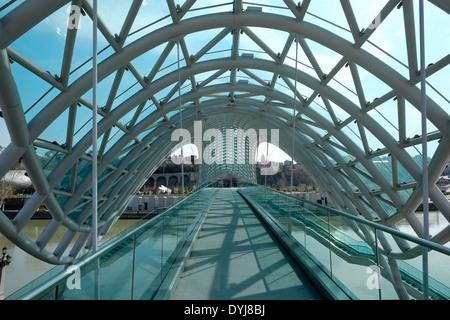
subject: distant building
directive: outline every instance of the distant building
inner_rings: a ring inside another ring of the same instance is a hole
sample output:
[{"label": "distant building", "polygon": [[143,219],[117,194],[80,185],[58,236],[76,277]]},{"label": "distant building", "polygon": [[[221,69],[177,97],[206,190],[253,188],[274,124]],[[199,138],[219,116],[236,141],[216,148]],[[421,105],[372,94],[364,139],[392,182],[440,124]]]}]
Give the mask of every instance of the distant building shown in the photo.
[{"label": "distant building", "polygon": [[290,160],[285,160],[284,163],[285,166],[290,166],[292,163],[292,161]]},{"label": "distant building", "polygon": [[449,176],[450,174],[450,160],[447,165],[442,174],[444,176]]}]

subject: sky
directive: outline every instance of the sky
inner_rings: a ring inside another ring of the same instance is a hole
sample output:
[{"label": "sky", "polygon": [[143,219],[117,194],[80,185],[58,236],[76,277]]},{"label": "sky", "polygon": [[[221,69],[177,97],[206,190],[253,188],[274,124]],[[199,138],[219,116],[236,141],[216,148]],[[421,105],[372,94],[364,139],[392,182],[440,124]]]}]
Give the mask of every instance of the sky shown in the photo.
[{"label": "sky", "polygon": [[10,137],[5,123],[3,118],[0,118],[0,146],[6,147],[9,145],[10,141]]}]

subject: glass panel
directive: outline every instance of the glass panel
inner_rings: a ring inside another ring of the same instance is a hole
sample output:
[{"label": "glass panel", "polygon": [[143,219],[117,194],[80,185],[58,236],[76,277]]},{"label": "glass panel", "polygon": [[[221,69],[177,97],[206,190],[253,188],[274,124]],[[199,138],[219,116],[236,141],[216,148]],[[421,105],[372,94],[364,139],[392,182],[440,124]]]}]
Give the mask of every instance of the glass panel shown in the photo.
[{"label": "glass panel", "polygon": [[178,237],[178,227],[177,229],[178,219],[177,210],[173,210],[170,214],[164,216],[164,225],[163,242],[162,247],[161,264],[163,268],[161,272],[163,277],[166,276],[176,256],[176,252]]},{"label": "glass panel", "polygon": [[450,278],[448,275],[448,267],[450,264],[450,256],[444,254],[436,251],[430,251],[428,254],[428,259],[430,262],[428,269],[430,277],[429,280],[430,290],[433,294],[430,298],[438,300],[439,299],[444,299],[446,300],[450,298]]},{"label": "glass panel", "polygon": [[[307,253],[333,282],[354,299],[369,300],[378,300],[423,299],[422,285],[423,281],[423,247],[408,239],[409,234],[395,235],[354,219],[330,208],[325,207],[265,188],[254,187],[242,190],[242,192],[270,212],[292,236],[300,244],[306,249]],[[428,253],[429,267],[429,299],[449,299],[450,287],[446,267],[450,261],[450,255],[433,250]]]},{"label": "glass panel", "polygon": [[133,247],[134,237],[130,237],[112,250],[101,257],[99,261],[90,262],[86,267],[79,270],[80,280],[79,289],[75,287],[76,283],[76,277],[74,276],[73,288],[70,287],[71,278],[68,278],[66,286],[59,286],[62,293],[59,298],[65,300],[117,300],[130,299],[132,286]]},{"label": "glass panel", "polygon": [[313,204],[305,202],[304,207],[304,219],[306,227],[305,247],[310,255],[315,258],[317,264],[327,275],[331,276],[331,265],[329,247],[328,241],[329,235],[328,225],[327,224],[328,218],[326,210],[316,210]]},{"label": "glass panel", "polygon": [[372,228],[359,224],[353,222],[337,214],[333,211],[331,211],[330,222],[331,257],[332,265],[332,279],[350,292],[354,296],[358,299],[367,300],[378,300],[378,291],[373,289],[371,274],[372,270],[378,270],[375,252],[376,249],[374,245],[370,246],[365,240],[369,240],[373,245],[375,232]]},{"label": "glass panel", "polygon": [[305,217],[305,209],[300,207],[294,212],[294,213],[291,219],[291,229],[290,233],[294,239],[305,247],[306,247],[306,243],[307,233],[310,229],[307,229],[307,223]]},{"label": "glass panel", "polygon": [[0,7],[0,17],[4,17],[3,16],[8,14],[9,12],[13,10],[18,6],[25,2],[24,0],[18,1],[13,1],[9,0],[11,1],[2,1],[2,5]]},{"label": "glass panel", "polygon": [[136,235],[136,248],[135,257],[134,282],[133,299],[149,299],[154,293],[155,288],[158,288],[161,282],[161,276],[160,272],[161,268],[161,256],[163,224],[163,218],[158,218],[156,222],[149,227],[144,231]]},{"label": "glass panel", "polygon": [[172,22],[169,11],[168,7],[162,3],[158,2],[152,2],[151,4],[148,2],[144,2],[137,15],[132,27],[130,35],[133,35],[127,39],[127,42],[135,41],[137,37],[141,37],[143,33],[147,34]]}]

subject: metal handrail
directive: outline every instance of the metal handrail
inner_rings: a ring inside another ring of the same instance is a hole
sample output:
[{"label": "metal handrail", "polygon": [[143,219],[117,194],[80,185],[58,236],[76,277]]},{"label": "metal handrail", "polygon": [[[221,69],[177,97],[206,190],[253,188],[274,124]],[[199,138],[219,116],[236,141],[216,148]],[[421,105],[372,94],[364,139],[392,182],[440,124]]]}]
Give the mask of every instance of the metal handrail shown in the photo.
[{"label": "metal handrail", "polygon": [[[372,228],[374,232],[381,231],[411,242],[416,243],[417,247],[411,248],[404,252],[398,253],[386,252],[380,248],[376,249],[377,253],[396,258],[402,257],[408,259],[412,258],[411,253],[417,254],[421,253],[425,250],[434,250],[450,257],[450,248],[434,242],[408,234],[403,232],[353,215],[309,201],[305,200],[271,189],[261,186],[254,186],[258,191],[242,192],[246,198],[252,198],[255,200],[249,200],[258,202],[262,200],[268,200],[272,197],[268,193],[275,196],[280,195],[283,199],[280,201],[285,205],[291,205],[290,200],[296,203],[301,203],[301,210],[315,216],[314,208],[320,208],[324,214],[343,217],[352,221],[363,224]],[[436,295],[445,299],[450,298],[450,288],[436,279],[427,276],[430,282],[426,286]],[[408,276],[415,281],[419,281],[421,274],[414,273],[410,273],[411,270],[404,266],[415,268],[406,263],[398,270]],[[327,228],[323,229],[323,226],[317,225],[318,228],[327,232],[332,232]],[[297,221],[296,215],[291,216]],[[276,215],[271,218],[276,220]],[[309,206],[303,206],[306,202]],[[306,217],[307,221],[313,221]],[[353,248],[359,252],[359,248]],[[294,214],[295,210],[290,212]],[[340,242],[342,240],[335,239]],[[425,249],[419,246],[425,247]]]},{"label": "metal handrail", "polygon": [[[72,265],[81,269],[82,268],[95,261],[108,252],[137,233],[144,229],[161,217],[169,213],[174,209],[190,199],[190,198],[209,186],[209,184],[199,189],[194,193],[188,196],[178,202],[171,207],[159,214],[153,217],[147,221],[134,228],[133,225],[116,237],[109,240],[99,247],[96,252],[91,252],[82,259],[74,262]],[[18,298],[20,300],[31,300],[37,298],[44,292],[49,290],[68,278],[71,274],[65,271],[58,273],[53,277]]]},{"label": "metal handrail", "polygon": [[[428,240],[412,235],[403,232],[375,222],[347,213],[336,210],[336,209],[324,206],[307,200],[299,199],[289,194],[286,194],[280,191],[272,189],[267,188],[259,185],[255,185],[254,187],[261,188],[273,193],[277,193],[285,197],[291,198],[296,201],[301,201],[308,204],[328,210],[334,214],[353,220],[356,222],[361,223],[370,227],[381,231],[386,232],[404,239],[437,251],[450,256],[450,248],[444,246],[435,242]],[[409,250],[413,251],[414,249]]]}]

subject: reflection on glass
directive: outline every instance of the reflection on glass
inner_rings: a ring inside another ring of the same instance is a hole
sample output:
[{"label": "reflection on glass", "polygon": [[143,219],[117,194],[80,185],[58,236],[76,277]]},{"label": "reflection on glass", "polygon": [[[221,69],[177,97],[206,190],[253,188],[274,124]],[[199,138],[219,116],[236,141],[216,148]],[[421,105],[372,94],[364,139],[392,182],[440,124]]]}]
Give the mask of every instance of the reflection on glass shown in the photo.
[{"label": "reflection on glass", "polygon": [[[32,299],[51,300],[55,299],[68,300],[76,299],[89,300],[127,300],[131,299],[140,300],[152,299],[165,279],[172,265],[188,237],[193,230],[196,220],[207,212],[214,199],[216,190],[211,189],[201,189],[153,219],[151,215],[132,225],[117,236],[101,244],[96,256],[89,255],[86,263],[79,267],[75,264],[72,269],[68,269],[61,271],[61,267],[57,267],[9,297],[7,299],[16,299],[29,291],[34,287],[47,288],[34,295]],[[51,284],[52,279],[61,279],[55,283]],[[76,290],[72,290],[74,286],[78,286]],[[37,285],[44,283],[43,287]]]},{"label": "reflection on glass", "polygon": [[372,224],[367,221],[343,214],[331,208],[325,207],[318,204],[306,201],[272,190],[261,187],[251,187],[241,190],[242,194],[253,200],[274,218],[278,221],[286,233],[299,244],[304,251],[333,282],[355,299],[367,300],[418,299],[423,299],[423,286],[424,280],[422,255],[425,249],[429,251],[429,269],[428,273],[429,291],[429,299],[437,300],[450,298],[450,281],[446,267],[450,259],[450,250],[442,246],[436,246],[440,251],[429,249],[422,243],[422,239],[412,237],[405,233],[395,233],[388,228],[376,224]]}]

